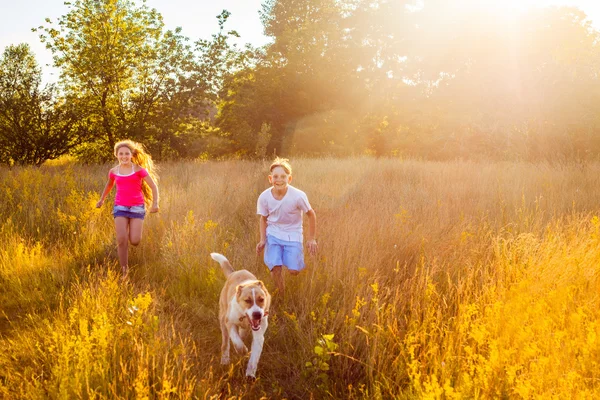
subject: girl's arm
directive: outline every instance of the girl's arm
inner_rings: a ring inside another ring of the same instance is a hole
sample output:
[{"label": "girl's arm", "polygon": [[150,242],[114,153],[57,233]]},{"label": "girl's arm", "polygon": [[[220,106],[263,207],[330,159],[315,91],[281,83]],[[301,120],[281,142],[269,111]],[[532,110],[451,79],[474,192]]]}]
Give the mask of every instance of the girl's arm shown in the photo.
[{"label": "girl's arm", "polygon": [[259,224],[260,240],[256,247],[256,250],[257,254],[261,252],[264,248],[266,244],[266,237],[267,217],[262,215],[261,215],[259,220]]},{"label": "girl's arm", "polygon": [[109,178],[106,184],[100,200],[97,202],[96,207],[99,208],[102,206],[106,198],[114,185],[114,180],[110,178],[110,171],[109,174]]},{"label": "girl's arm", "polygon": [[148,175],[142,179],[144,179],[144,180],[152,190],[152,196],[153,202],[150,208],[149,212],[151,213],[155,213],[159,211],[159,194],[158,187],[150,175]]},{"label": "girl's arm", "polygon": [[306,244],[311,255],[315,255],[317,251],[318,247],[316,239],[317,225],[316,215],[315,211],[311,208],[306,214],[308,218],[309,225],[308,234],[308,239]]}]

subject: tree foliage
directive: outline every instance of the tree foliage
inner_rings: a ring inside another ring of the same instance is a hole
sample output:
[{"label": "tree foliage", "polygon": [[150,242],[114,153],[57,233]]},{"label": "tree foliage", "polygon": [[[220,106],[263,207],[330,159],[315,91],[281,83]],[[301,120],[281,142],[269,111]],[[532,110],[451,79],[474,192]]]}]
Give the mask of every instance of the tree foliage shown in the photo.
[{"label": "tree foliage", "polygon": [[88,132],[87,126],[80,121],[80,114],[64,101],[58,99],[53,86],[41,87],[41,71],[28,45],[20,45],[6,47],[0,61],[0,163],[11,165],[15,164],[26,165],[24,164],[40,165],[45,161],[68,153],[87,138]]},{"label": "tree foliage", "polygon": [[600,141],[594,133],[599,127],[596,106],[599,94],[599,35],[579,9],[564,7],[537,8],[518,15],[499,14],[483,2],[469,1],[460,3],[435,0],[421,3],[397,0],[270,0],[265,3],[261,14],[267,35],[274,39],[256,68],[231,80],[223,91],[225,95],[220,114],[220,126],[244,147],[250,149],[263,121],[272,124],[274,146],[289,154],[343,154],[409,155],[438,159],[453,158],[565,159],[596,157],[600,150]]},{"label": "tree foliage", "polygon": [[[65,92],[77,100],[77,104],[86,109],[89,123],[94,129],[94,136],[106,155],[119,138],[128,137],[139,140],[150,139],[149,147],[156,143],[162,143],[178,133],[176,127],[180,116],[189,112],[180,108],[188,103],[181,97],[188,89],[186,77],[190,70],[191,50],[180,30],[164,31],[161,15],[154,9],[148,9],[143,3],[141,7],[128,0],[78,0],[67,4],[70,10],[54,24],[47,20],[47,25],[40,27],[42,40],[53,53],[55,65],[61,71],[60,82]],[[149,135],[149,131],[162,133],[154,137]]]},{"label": "tree foliage", "polygon": [[[74,148],[86,160],[109,158],[114,141],[126,137],[142,141],[158,159],[207,156],[261,157],[267,154],[414,156],[434,159],[469,158],[560,160],[597,158],[600,150],[598,102],[600,95],[600,36],[583,13],[576,8],[558,7],[536,8],[520,14],[503,14],[487,2],[467,1],[357,0],[265,0],[259,14],[271,43],[259,48],[230,45],[240,34],[225,27],[230,14],[226,9],[218,16],[219,30],[209,39],[191,41],[178,30],[165,31],[160,13],[132,0],[76,0],[56,23],[49,20],[37,29],[61,72],[58,87],[30,90],[30,96],[12,97],[9,109],[29,109],[27,101],[41,102],[45,118],[71,134],[64,148]],[[4,137],[24,135],[18,129],[4,124]],[[32,75],[33,68],[24,67],[22,79]],[[78,123],[68,122],[75,115]]]}]

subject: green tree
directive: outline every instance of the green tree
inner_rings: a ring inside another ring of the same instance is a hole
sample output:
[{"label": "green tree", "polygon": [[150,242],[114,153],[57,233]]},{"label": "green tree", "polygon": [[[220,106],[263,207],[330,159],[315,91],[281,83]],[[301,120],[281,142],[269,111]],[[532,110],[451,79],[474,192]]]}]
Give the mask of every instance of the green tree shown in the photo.
[{"label": "green tree", "polygon": [[235,151],[242,154],[253,154],[259,140],[259,133],[264,123],[270,126],[271,138],[265,152],[277,151],[280,155],[293,151],[297,129],[307,119],[315,121],[314,115],[321,115],[325,111],[342,107],[347,98],[346,93],[353,86],[345,79],[348,68],[343,64],[347,56],[344,52],[343,33],[343,2],[332,0],[271,0],[264,3],[261,15],[266,34],[272,38],[274,42],[251,54],[252,61],[247,68],[240,69],[224,81],[217,124],[231,139]]},{"label": "green tree", "polygon": [[[171,131],[157,126],[161,120],[157,116],[185,102],[164,106],[179,93],[188,81],[184,79],[191,69],[192,53],[179,29],[164,32],[161,15],[154,9],[148,9],[145,4],[138,7],[130,0],[78,0],[67,4],[70,12],[59,18],[57,25],[46,19],[48,26],[40,26],[40,38],[54,54],[54,65],[61,69],[60,82],[63,89],[87,114],[87,121],[95,136],[93,150],[109,156],[112,147],[119,138],[128,137],[152,143],[163,141],[164,137],[152,138],[150,133]],[[176,114],[184,114],[177,110]],[[149,131],[151,125],[155,128]]]},{"label": "green tree", "polygon": [[[385,146],[385,134],[374,133],[371,125],[360,121],[386,120],[389,114],[395,114],[394,121],[400,121],[402,112],[410,97],[418,94],[420,90],[406,83],[404,78],[416,71],[407,67],[407,37],[413,29],[409,21],[415,15],[404,8],[411,2],[378,0],[367,2],[350,0],[269,0],[264,3],[261,15],[266,34],[273,39],[256,62],[257,67],[241,73],[227,82],[218,122],[222,129],[229,132],[237,147],[251,150],[255,147],[256,134],[264,121],[271,125],[272,138],[269,148],[288,153],[345,155],[369,150],[374,135],[378,136],[380,152]],[[395,125],[385,131],[396,131]]]},{"label": "green tree", "polygon": [[0,61],[0,164],[41,165],[44,161],[56,158],[69,152],[87,138],[88,132],[86,125],[82,122],[79,114],[66,102],[57,98],[54,86],[41,87],[41,71],[28,45],[22,44],[6,48]]},{"label": "green tree", "polygon": [[219,95],[219,112],[215,122],[228,146],[229,151],[234,152],[240,155],[252,156],[259,143],[259,133],[264,123],[269,124],[269,143],[263,144],[265,153],[269,153],[278,146],[273,144],[273,132],[280,137],[280,128],[282,124],[281,112],[286,106],[282,99],[278,77],[271,68],[259,65],[253,68],[246,68],[225,78],[222,90]]}]

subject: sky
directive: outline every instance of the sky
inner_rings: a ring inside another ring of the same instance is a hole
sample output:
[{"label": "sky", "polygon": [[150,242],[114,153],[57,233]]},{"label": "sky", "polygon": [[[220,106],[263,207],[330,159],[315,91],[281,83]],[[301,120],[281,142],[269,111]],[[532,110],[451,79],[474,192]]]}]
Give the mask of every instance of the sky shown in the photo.
[{"label": "sky", "polygon": [[[162,15],[167,29],[173,29],[179,26],[183,29],[183,34],[193,40],[201,38],[208,39],[219,30],[216,17],[224,8],[231,12],[231,16],[226,26],[227,29],[234,29],[241,35],[240,44],[249,43],[258,46],[268,43],[269,39],[263,35],[263,29],[258,12],[261,8],[262,0],[146,0],[148,8],[156,8]],[[0,52],[7,46],[22,43],[28,43],[35,54],[38,62],[42,67],[45,82],[57,81],[57,72],[47,64],[52,64],[52,55],[39,40],[38,33],[31,32],[31,28],[44,24],[45,17],[55,21],[69,11],[63,0],[0,0]],[[597,29],[600,29],[600,0],[482,0],[509,11],[519,11],[532,6],[562,5],[575,6],[583,10]]]},{"label": "sky", "polygon": [[[236,30],[241,36],[239,43],[251,43],[256,46],[268,43],[270,39],[263,35],[263,29],[258,12],[261,8],[262,0],[154,0],[146,0],[146,5],[150,8],[154,8],[162,14],[166,29],[173,29],[182,26],[182,34],[193,40],[201,39],[210,39],[211,35],[218,32],[218,22],[216,17],[225,9],[229,11],[231,15],[225,27]],[[28,43],[35,54],[38,62],[42,68],[45,82],[53,82],[58,79],[56,70],[45,64],[52,64],[52,55],[39,40],[38,33],[31,32],[32,28],[45,24],[45,18],[50,18],[54,23],[61,16],[67,13],[69,9],[64,4],[64,0],[0,0],[0,53],[7,46],[22,43]]]}]

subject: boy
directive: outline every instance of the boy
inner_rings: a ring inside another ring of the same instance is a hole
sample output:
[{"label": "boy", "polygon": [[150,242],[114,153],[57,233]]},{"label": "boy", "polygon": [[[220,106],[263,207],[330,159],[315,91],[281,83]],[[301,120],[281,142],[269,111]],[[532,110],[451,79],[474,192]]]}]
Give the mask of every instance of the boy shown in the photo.
[{"label": "boy", "polygon": [[257,212],[260,216],[259,224],[260,234],[260,241],[256,247],[257,255],[265,248],[264,261],[271,273],[278,291],[284,297],[285,287],[282,268],[286,267],[290,274],[297,275],[305,266],[302,242],[303,242],[302,222],[303,212],[307,215],[309,223],[307,246],[309,252],[312,256],[317,253],[316,231],[316,215],[309,202],[304,192],[290,185],[292,178],[292,168],[287,159],[276,158],[270,167],[269,181],[272,186],[261,193],[257,202]]}]

